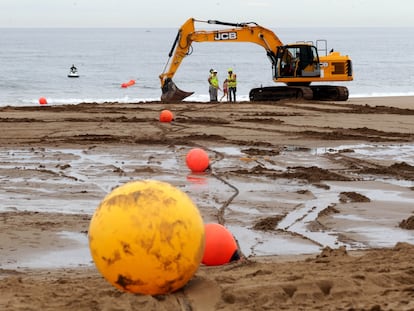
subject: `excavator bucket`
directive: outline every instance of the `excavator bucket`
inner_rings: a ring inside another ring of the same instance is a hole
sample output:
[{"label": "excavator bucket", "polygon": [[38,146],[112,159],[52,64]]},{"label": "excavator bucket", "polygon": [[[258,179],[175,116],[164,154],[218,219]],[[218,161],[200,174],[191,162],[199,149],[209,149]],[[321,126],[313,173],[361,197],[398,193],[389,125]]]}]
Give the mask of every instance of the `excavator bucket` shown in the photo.
[{"label": "excavator bucket", "polygon": [[195,92],[187,92],[182,90],[178,88],[174,82],[169,78],[165,81],[163,88],[162,86],[162,91],[161,100],[164,101],[180,101],[193,94]]}]

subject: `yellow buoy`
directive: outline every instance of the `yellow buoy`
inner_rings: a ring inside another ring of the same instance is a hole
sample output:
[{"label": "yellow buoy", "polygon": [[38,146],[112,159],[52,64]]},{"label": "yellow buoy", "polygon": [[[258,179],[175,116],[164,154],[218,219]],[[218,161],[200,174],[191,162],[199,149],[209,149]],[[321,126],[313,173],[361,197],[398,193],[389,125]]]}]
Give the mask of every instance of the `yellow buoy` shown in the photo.
[{"label": "yellow buoy", "polygon": [[115,189],[105,197],[96,210],[91,220],[89,228],[89,246],[91,254],[97,268],[107,281],[117,288],[128,292],[153,295],[170,293],[181,288],[193,277],[199,266],[204,252],[205,238],[203,221],[197,208],[188,196],[180,190],[167,183],[153,180],[145,180],[127,183]]}]

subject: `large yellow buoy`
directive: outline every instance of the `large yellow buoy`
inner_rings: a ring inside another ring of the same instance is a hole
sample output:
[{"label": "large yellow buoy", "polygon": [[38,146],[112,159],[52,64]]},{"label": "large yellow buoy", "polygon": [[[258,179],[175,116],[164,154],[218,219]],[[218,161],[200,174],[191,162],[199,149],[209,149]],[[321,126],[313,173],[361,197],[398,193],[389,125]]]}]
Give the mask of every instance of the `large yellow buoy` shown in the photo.
[{"label": "large yellow buoy", "polygon": [[89,228],[89,246],[91,254],[97,268],[107,281],[117,288],[128,292],[153,295],[171,293],[183,287],[193,276],[200,265],[204,250],[205,240],[203,220],[197,208],[188,196],[180,190],[167,183],[153,180],[132,181],[115,189],[105,197],[96,210],[91,220]]}]

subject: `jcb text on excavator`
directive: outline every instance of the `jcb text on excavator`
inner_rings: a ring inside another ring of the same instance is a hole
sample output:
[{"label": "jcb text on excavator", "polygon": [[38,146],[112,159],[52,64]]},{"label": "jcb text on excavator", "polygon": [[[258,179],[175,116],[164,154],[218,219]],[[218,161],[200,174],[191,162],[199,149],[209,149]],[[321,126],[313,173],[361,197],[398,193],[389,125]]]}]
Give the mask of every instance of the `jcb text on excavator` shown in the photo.
[{"label": "jcb text on excavator", "polygon": [[[274,86],[254,88],[249,93],[250,101],[271,101],[289,98],[301,98],[306,99],[344,101],[348,99],[348,88],[341,86],[318,84],[310,84],[313,83],[343,81],[353,81],[352,62],[349,56],[332,51],[328,53],[326,40],[317,40],[316,44],[305,42],[300,42],[284,45],[274,32],[255,23],[231,23],[212,20],[202,21],[190,18],[180,28],[170,51],[168,61],[160,77],[162,93],[161,101],[180,101],[194,93],[186,92],[178,88],[172,80],[182,61],[191,51],[192,42],[248,42],[258,44],[264,48],[272,66],[272,73],[274,82],[282,82],[286,86]],[[209,30],[195,30],[195,22],[234,27],[229,29]],[[319,55],[319,51],[324,51],[324,55]]]}]

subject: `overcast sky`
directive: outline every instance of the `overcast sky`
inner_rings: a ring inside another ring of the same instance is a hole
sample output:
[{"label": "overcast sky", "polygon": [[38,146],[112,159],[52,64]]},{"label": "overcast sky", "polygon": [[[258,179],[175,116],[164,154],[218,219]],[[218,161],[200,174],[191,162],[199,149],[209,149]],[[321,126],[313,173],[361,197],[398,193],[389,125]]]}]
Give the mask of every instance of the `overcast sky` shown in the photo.
[{"label": "overcast sky", "polygon": [[187,18],[192,17],[203,20],[214,19],[231,22],[247,22],[254,21],[266,27],[341,26],[414,26],[414,1],[410,0],[262,0],[116,0],[0,0],[0,27],[174,27],[179,27]]}]

